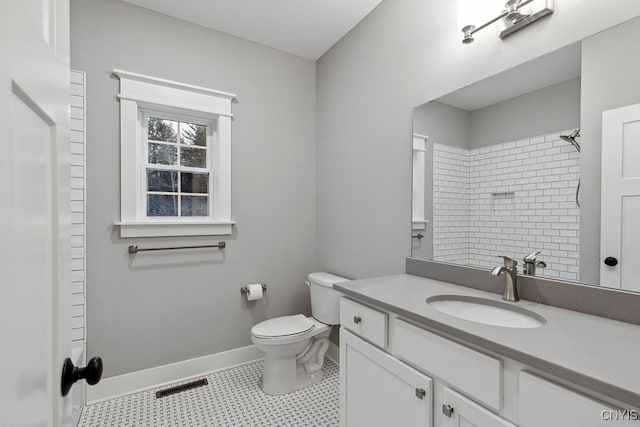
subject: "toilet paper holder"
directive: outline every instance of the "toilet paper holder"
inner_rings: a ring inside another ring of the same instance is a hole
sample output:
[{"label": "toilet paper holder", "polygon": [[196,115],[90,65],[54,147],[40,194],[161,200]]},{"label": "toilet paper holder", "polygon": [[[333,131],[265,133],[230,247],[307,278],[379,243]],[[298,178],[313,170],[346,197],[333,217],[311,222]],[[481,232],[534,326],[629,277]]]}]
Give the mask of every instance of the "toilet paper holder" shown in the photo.
[{"label": "toilet paper holder", "polygon": [[[240,293],[243,294],[247,294],[248,290],[247,286],[245,286],[240,288]],[[263,292],[264,292],[268,289],[267,288],[266,284],[261,284]]]}]

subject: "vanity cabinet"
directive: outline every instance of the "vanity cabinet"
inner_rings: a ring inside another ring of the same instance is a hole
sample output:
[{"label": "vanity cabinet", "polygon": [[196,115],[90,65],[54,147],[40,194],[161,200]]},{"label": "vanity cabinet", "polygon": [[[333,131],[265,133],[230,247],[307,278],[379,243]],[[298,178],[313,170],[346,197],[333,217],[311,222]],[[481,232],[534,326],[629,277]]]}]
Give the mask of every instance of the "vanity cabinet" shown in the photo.
[{"label": "vanity cabinet", "polygon": [[[495,354],[489,354],[459,339],[454,340],[406,320],[393,313],[342,297],[341,306],[340,382],[342,427],[397,426],[477,427],[572,427],[612,425],[612,418],[625,416],[625,412],[614,406],[555,382],[552,378],[543,378],[521,363]],[[615,425],[640,425],[639,420],[623,421],[617,420]],[[627,408],[626,416],[637,417],[637,408]]]}]

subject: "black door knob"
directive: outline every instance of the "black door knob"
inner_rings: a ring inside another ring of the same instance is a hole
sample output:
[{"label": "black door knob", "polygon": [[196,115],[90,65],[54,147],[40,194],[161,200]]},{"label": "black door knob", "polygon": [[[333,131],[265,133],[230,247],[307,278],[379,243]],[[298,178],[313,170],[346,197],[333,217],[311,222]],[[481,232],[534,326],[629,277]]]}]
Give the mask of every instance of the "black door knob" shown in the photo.
[{"label": "black door knob", "polygon": [[614,257],[606,257],[604,261],[605,264],[612,267],[617,265],[618,264],[618,260]]},{"label": "black door knob", "polygon": [[89,385],[95,385],[100,381],[103,369],[103,364],[100,357],[92,357],[85,368],[79,368],[74,365],[70,358],[66,358],[63,365],[61,384],[61,392],[63,396],[66,396],[75,382],[81,379],[85,379]]}]

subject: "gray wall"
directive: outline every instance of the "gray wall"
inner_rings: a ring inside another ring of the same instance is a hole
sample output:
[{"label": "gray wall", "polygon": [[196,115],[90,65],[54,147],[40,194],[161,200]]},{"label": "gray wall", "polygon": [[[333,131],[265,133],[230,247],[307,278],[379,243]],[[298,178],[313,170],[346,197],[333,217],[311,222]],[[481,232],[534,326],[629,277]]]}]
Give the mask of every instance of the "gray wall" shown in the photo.
[{"label": "gray wall", "polygon": [[598,0],[585,0],[578,2],[555,2],[555,14],[501,41],[494,26],[479,32],[473,44],[463,46],[458,28],[457,2],[432,0],[385,0],[355,28],[317,62],[317,180],[318,268],[358,278],[404,271],[404,259],[410,255],[411,157],[412,111],[413,107],[501,71],[582,39],[640,13],[640,3],[635,0],[620,0],[614,9]]},{"label": "gray wall", "polygon": [[[112,0],[72,0],[72,67],[87,72],[87,132],[88,326],[88,355],[103,355],[106,377],[250,345],[250,327],[267,317],[310,312],[306,275],[316,269],[315,122],[315,62],[307,60]],[[191,238],[120,239],[113,223],[119,219],[120,188],[118,80],[110,76],[114,68],[160,77],[238,94],[239,104],[234,106],[232,162],[233,219],[238,223],[231,237]],[[126,253],[129,243],[148,247],[178,244],[197,244],[227,239],[227,249],[144,253],[131,257]],[[264,281],[269,286],[264,301],[249,304],[239,293],[241,285]]]},{"label": "gray wall", "polygon": [[470,149],[470,134],[471,112],[436,101],[426,103],[415,108],[413,115],[413,132],[428,136],[431,143],[437,143],[465,149]]},{"label": "gray wall", "polygon": [[559,83],[488,106],[474,110],[470,115],[470,149],[477,148],[551,133],[579,127],[580,121],[580,77]]},{"label": "gray wall", "polygon": [[602,112],[608,110],[640,102],[640,17],[603,33],[598,34],[583,41],[582,51],[581,138],[582,145],[581,164],[582,185],[581,190],[581,228],[580,233],[581,243],[580,276],[582,282],[591,283],[599,283],[600,255],[600,182],[602,139]]}]

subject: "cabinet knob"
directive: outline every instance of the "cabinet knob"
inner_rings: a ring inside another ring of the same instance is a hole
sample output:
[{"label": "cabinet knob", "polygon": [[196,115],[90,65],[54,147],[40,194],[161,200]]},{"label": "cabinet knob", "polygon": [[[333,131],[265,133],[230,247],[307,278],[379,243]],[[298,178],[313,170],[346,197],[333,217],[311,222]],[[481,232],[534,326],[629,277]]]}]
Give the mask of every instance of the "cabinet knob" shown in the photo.
[{"label": "cabinet knob", "polygon": [[424,389],[420,388],[416,388],[415,390],[415,394],[417,398],[422,399],[420,400],[424,399],[425,395],[426,395],[426,391]]},{"label": "cabinet knob", "polygon": [[617,265],[618,264],[618,260],[614,257],[606,257],[604,261],[604,265],[605,264],[612,267]]},{"label": "cabinet knob", "polygon": [[354,316],[353,318],[353,322],[356,324],[360,324],[362,320],[360,316]]},{"label": "cabinet knob", "polygon": [[445,416],[450,417],[452,416],[454,409],[453,407],[447,404],[443,404],[442,407],[442,411]]}]

